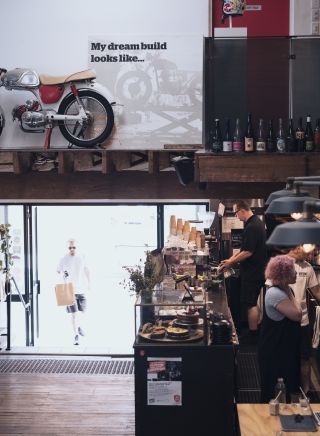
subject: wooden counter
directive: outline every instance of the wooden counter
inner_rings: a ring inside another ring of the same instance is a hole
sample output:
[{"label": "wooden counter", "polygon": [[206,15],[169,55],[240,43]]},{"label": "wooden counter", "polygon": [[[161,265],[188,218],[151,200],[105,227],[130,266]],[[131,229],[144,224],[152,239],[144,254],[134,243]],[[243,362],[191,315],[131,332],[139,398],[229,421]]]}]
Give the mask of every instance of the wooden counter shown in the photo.
[{"label": "wooden counter", "polygon": [[[269,411],[269,404],[238,404],[237,407],[241,436],[275,436],[277,431],[281,430],[280,420],[278,416],[270,416]],[[318,427],[318,432],[283,432],[283,435],[287,436],[308,435],[313,435],[320,434],[320,427]],[[298,413],[303,414],[301,408],[299,407],[291,409],[291,406],[287,406],[283,413]],[[311,404],[313,411],[320,411],[320,404]]]}]

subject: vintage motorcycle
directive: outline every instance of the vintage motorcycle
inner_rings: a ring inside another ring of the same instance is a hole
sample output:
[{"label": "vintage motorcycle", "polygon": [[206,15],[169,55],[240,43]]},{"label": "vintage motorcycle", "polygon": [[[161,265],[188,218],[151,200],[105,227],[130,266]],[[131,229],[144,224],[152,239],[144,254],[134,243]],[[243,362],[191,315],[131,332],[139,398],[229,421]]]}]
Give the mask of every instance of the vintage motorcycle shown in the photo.
[{"label": "vintage motorcycle", "polygon": [[[105,141],[111,133],[114,123],[113,103],[109,103],[108,99],[104,96],[106,90],[94,80],[97,76],[93,70],[87,70],[64,76],[56,76],[40,75],[33,70],[18,68],[9,71],[0,67],[0,87],[10,90],[30,91],[36,99],[28,100],[24,104],[15,106],[12,111],[12,118],[20,123],[20,128],[27,133],[33,132],[46,133],[44,149],[50,148],[50,141],[53,127],[58,126],[62,134],[70,143],[82,148],[92,148],[99,145]],[[5,118],[3,110],[0,105],[0,136],[5,125]]]},{"label": "vintage motorcycle", "polygon": [[201,106],[202,102],[202,78],[200,72],[191,72],[179,70],[175,63],[167,59],[163,59],[159,53],[152,54],[147,52],[145,62],[140,64],[134,64],[129,71],[119,74],[115,86],[115,93],[119,98],[123,104],[130,108],[131,107],[144,106],[148,104],[152,104],[152,96],[154,93],[154,104],[158,104],[160,96],[166,94],[173,96],[187,96],[187,105],[191,107]]}]

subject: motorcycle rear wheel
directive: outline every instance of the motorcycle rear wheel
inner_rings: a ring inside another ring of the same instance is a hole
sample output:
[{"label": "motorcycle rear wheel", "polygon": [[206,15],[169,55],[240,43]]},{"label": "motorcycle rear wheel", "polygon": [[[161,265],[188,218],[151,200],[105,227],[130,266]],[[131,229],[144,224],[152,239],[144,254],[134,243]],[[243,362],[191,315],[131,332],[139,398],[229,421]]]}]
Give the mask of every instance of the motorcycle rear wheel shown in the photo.
[{"label": "motorcycle rear wheel", "polygon": [[[114,123],[114,115],[112,107],[106,98],[95,91],[83,89],[78,91],[78,94],[81,101],[88,116],[88,122],[82,125],[78,122],[63,121],[59,123],[59,128],[63,136],[71,143],[83,148],[91,148],[104,142],[111,133]],[[77,102],[73,94],[69,94],[61,103],[58,112],[59,114],[68,115],[75,115],[79,112]]]}]

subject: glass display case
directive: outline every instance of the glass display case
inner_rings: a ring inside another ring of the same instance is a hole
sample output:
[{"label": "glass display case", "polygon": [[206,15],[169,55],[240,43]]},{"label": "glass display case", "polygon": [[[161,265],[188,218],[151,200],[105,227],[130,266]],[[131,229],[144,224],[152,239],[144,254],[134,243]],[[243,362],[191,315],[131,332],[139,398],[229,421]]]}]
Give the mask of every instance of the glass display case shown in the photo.
[{"label": "glass display case", "polygon": [[196,288],[188,288],[167,290],[141,291],[137,297],[135,304],[135,326],[136,342],[153,342],[159,344],[170,344],[194,342],[200,341],[204,344],[208,344],[207,313],[207,304],[206,293],[204,289],[200,287]]}]

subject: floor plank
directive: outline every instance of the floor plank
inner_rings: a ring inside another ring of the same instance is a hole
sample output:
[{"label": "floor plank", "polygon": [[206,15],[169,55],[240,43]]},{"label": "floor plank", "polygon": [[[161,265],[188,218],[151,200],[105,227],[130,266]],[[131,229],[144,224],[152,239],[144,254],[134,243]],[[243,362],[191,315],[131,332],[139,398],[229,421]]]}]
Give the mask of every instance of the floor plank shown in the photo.
[{"label": "floor plank", "polygon": [[125,436],[134,435],[134,384],[133,375],[97,375],[75,374],[32,374],[20,373],[18,374],[0,374],[0,435],[46,435],[57,436],[90,435]]}]

